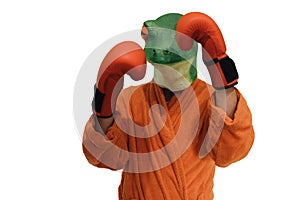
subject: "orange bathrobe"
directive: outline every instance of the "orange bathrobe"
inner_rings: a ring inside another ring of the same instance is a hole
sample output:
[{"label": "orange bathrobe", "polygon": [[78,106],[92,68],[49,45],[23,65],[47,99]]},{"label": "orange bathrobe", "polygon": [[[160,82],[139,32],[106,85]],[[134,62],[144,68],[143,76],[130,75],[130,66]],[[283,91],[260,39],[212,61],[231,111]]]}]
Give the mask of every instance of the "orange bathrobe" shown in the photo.
[{"label": "orange bathrobe", "polygon": [[[225,167],[245,157],[251,148],[254,140],[254,133],[250,111],[243,96],[236,89],[238,96],[238,102],[233,121],[228,117],[223,110],[213,105],[212,97],[213,88],[197,78],[192,84],[191,90],[186,90],[175,96],[166,104],[162,90],[153,82],[125,89],[119,95],[114,116],[115,122],[109,129],[106,136],[95,130],[95,123],[92,116],[88,121],[83,134],[83,150],[88,162],[95,166],[114,170],[123,169],[122,178],[119,188],[119,200],[213,200],[213,179],[216,166]],[[155,109],[150,110],[150,107],[157,105]]]}]

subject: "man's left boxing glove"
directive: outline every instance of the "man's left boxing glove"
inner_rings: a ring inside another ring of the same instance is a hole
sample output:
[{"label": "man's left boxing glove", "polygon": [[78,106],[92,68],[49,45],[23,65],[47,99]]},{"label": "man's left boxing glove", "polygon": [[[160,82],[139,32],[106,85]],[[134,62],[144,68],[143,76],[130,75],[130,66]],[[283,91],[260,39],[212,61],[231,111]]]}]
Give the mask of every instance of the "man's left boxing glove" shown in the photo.
[{"label": "man's left boxing glove", "polygon": [[113,47],[108,53],[103,60],[98,71],[97,81],[94,88],[94,96],[92,104],[93,111],[96,116],[100,118],[107,118],[112,117],[115,106],[116,100],[119,93],[123,87],[123,79],[124,74],[128,74],[133,80],[141,80],[145,76],[146,70],[146,58],[145,54],[143,50],[137,43],[130,41],[126,41],[118,44]]},{"label": "man's left boxing glove", "polygon": [[197,12],[191,12],[181,17],[178,22],[176,28],[177,33],[176,37],[179,47],[184,50],[188,50],[192,48],[194,40],[201,43],[203,49],[202,54],[203,60],[206,65],[211,77],[212,81],[212,85],[217,89],[221,89],[233,87],[238,83],[239,76],[234,62],[226,53],[226,47],[224,39],[222,34],[218,26],[214,21],[214,20],[207,15],[203,13]]}]

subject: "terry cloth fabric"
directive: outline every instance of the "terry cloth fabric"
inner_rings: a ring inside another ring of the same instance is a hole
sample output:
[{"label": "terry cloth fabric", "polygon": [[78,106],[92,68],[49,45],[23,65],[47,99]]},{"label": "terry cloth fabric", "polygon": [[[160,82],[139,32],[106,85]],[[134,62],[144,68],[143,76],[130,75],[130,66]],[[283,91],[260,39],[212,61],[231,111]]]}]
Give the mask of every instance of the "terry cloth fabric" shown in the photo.
[{"label": "terry cloth fabric", "polygon": [[118,98],[114,117],[115,121],[105,136],[94,129],[95,123],[92,116],[88,121],[83,134],[83,151],[90,164],[102,168],[108,168],[113,170],[122,169],[122,177],[119,189],[119,200],[213,200],[213,179],[216,166],[225,167],[245,157],[250,150],[254,140],[254,133],[250,111],[245,100],[237,89],[238,103],[233,119],[229,118],[224,111],[213,104],[212,96],[214,89],[197,78],[191,85],[191,90],[187,89],[180,93],[173,96],[170,101],[166,104],[162,90],[159,86],[152,82],[139,86],[132,87],[122,90]]}]

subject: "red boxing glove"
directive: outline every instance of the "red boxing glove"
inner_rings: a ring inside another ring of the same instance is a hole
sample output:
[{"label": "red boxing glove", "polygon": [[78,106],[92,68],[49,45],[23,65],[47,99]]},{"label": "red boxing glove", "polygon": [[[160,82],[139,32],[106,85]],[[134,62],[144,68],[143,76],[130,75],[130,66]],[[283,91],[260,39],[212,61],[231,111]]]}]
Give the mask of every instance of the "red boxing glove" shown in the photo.
[{"label": "red boxing glove", "polygon": [[192,46],[194,40],[202,45],[203,55],[202,53],[203,60],[207,67],[210,74],[213,86],[217,89],[221,89],[228,88],[232,87],[238,83],[238,73],[235,66],[233,60],[229,58],[226,54],[226,47],[224,39],[220,30],[216,23],[208,16],[202,13],[198,12],[191,12],[181,17],[178,22],[176,28],[177,33],[176,37],[178,45],[181,49],[185,50],[189,50]]},{"label": "red boxing glove", "polygon": [[102,62],[99,69],[97,78],[97,82],[95,85],[95,91],[93,100],[92,105],[94,113],[98,117],[106,118],[112,116],[118,94],[123,87],[123,79],[124,74],[128,74],[133,80],[141,80],[145,76],[146,70],[146,58],[145,54],[143,50],[137,43],[130,41],[126,41],[118,44],[111,49],[105,57]]}]

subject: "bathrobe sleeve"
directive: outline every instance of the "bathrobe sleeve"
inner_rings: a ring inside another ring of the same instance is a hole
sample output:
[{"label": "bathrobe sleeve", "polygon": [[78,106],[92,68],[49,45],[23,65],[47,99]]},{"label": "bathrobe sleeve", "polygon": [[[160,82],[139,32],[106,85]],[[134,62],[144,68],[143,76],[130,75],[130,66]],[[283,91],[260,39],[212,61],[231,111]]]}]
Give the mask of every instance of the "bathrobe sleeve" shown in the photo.
[{"label": "bathrobe sleeve", "polygon": [[[84,131],[83,135],[82,144],[83,152],[89,163],[97,167],[102,168],[107,168],[112,170],[116,170],[123,169],[127,163],[128,159],[128,135],[124,132],[118,127],[117,123],[114,122],[112,126],[108,130],[107,134],[105,135],[95,129],[95,122],[93,114],[87,122]],[[119,108],[123,106],[121,104],[119,107],[117,102],[117,107],[114,116],[115,121],[118,121],[118,123],[125,123],[127,121],[122,119],[122,113]],[[122,95],[120,94],[118,101],[122,101]],[[123,127],[126,124],[122,124]]]},{"label": "bathrobe sleeve", "polygon": [[234,119],[229,118],[222,109],[215,106],[211,104],[210,120],[212,124],[212,129],[217,129],[222,130],[218,138],[217,142],[213,148],[211,154],[217,166],[221,167],[225,167],[231,164],[244,158],[249,152],[253,144],[254,140],[254,131],[252,123],[252,118],[250,110],[244,98],[238,90],[236,90],[238,97],[238,101],[236,110],[234,114]]}]

